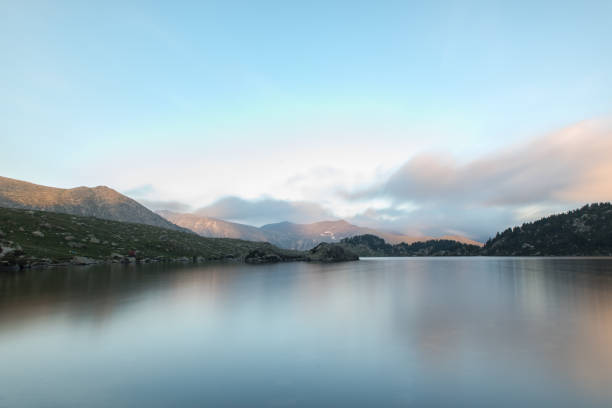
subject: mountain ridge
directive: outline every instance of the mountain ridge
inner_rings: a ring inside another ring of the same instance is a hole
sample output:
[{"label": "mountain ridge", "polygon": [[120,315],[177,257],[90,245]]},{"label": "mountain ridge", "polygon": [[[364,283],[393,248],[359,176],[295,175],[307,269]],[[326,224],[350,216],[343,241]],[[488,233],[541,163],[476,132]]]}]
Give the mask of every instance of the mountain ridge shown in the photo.
[{"label": "mountain ridge", "polygon": [[[172,212],[167,210],[156,211],[157,213],[179,226],[189,229],[203,236],[210,237],[222,237],[244,239],[269,242],[282,248],[300,250],[308,250],[324,242],[333,243],[352,236],[369,234],[378,236],[393,244],[420,242],[435,239],[431,237],[416,237],[404,235],[357,226],[345,220],[320,221],[308,224],[299,224],[286,221],[268,224],[258,227],[232,222],[197,214]],[[464,243],[478,245],[482,244],[464,237],[453,237],[448,239]]]},{"label": "mountain ridge", "polygon": [[0,176],[0,207],[46,211],[82,216],[89,216],[109,220],[125,222],[133,222],[186,232],[185,229],[174,224],[148,209],[136,201],[106,186],[86,187],[82,186],[69,189],[45,186],[15,179]]},{"label": "mountain ridge", "polygon": [[438,239],[445,239],[473,245],[482,246],[482,243],[470,239],[466,237],[451,235],[447,235],[437,238],[426,236],[413,236],[366,227],[357,226],[343,219],[334,221],[323,221],[307,224],[299,224],[286,221],[278,223],[266,224],[260,228],[269,231],[281,231],[290,228],[294,231],[300,231],[306,234],[316,234],[318,227],[322,227],[331,233],[329,237],[333,237],[333,241],[338,241],[352,236],[369,234],[378,236],[393,244],[405,243],[410,244],[416,242],[421,242]]},{"label": "mountain ridge", "polygon": [[244,224],[235,223],[212,217],[203,216],[189,213],[180,213],[168,210],[158,210],[156,213],[171,222],[177,225],[182,226],[196,233],[201,236],[215,238],[225,238],[244,239],[259,242],[264,242],[269,240],[269,234],[256,227]]}]

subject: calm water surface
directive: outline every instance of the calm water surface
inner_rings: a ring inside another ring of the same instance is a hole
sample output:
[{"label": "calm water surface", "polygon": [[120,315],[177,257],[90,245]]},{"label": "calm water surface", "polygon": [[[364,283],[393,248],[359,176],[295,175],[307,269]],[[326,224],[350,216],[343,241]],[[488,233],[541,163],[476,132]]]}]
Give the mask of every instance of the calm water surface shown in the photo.
[{"label": "calm water surface", "polygon": [[295,263],[266,266],[109,266],[0,275],[0,407],[281,407],[285,406],[376,407],[612,407],[612,259],[456,258],[385,258],[333,265]]}]

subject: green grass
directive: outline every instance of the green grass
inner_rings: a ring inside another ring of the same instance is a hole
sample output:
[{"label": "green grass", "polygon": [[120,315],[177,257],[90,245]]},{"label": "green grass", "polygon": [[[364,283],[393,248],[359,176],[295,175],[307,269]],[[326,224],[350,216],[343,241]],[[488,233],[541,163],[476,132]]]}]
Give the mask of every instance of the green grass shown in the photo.
[{"label": "green grass", "polygon": [[[140,224],[121,222],[49,212],[0,208],[0,244],[5,247],[15,247],[18,243],[23,252],[22,260],[32,261],[48,258],[52,263],[67,262],[77,255],[101,260],[110,259],[112,253],[127,257],[133,250],[138,258],[155,258],[169,260],[181,257],[201,257],[208,261],[223,260],[233,260],[242,261],[249,252],[255,249],[271,249],[289,255],[296,255],[300,252],[278,249],[267,243],[220,238],[205,238],[191,233],[169,230],[163,228]],[[6,252],[0,254],[0,260]]]}]

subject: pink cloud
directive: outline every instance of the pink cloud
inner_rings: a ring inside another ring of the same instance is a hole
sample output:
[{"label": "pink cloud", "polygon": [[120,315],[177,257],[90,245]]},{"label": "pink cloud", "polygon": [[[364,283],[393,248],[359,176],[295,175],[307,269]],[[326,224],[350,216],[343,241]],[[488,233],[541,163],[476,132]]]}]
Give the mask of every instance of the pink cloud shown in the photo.
[{"label": "pink cloud", "polygon": [[506,206],[525,205],[544,202],[583,202],[612,200],[612,120],[591,120],[582,122],[524,144],[501,150],[466,163],[459,163],[444,155],[418,155],[407,162],[385,182],[374,188],[357,194],[352,197],[389,196],[397,202],[408,201],[417,202],[446,201],[451,205],[455,202],[494,206]]}]

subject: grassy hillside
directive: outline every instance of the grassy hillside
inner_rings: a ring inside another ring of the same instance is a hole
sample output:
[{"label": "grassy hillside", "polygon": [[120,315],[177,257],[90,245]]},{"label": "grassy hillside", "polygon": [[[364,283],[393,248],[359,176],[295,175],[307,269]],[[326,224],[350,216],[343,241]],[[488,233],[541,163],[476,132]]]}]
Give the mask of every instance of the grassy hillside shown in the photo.
[{"label": "grassy hillside", "polygon": [[241,261],[253,250],[260,249],[268,251],[272,249],[287,260],[304,255],[300,252],[278,249],[267,243],[218,238],[204,238],[192,233],[181,232],[153,226],[41,211],[0,208],[0,261],[5,265],[12,264],[33,265],[41,263],[57,263],[73,261],[75,257],[84,257],[100,260],[132,261],[139,260],[170,260],[180,258],[207,260],[234,260]]}]

